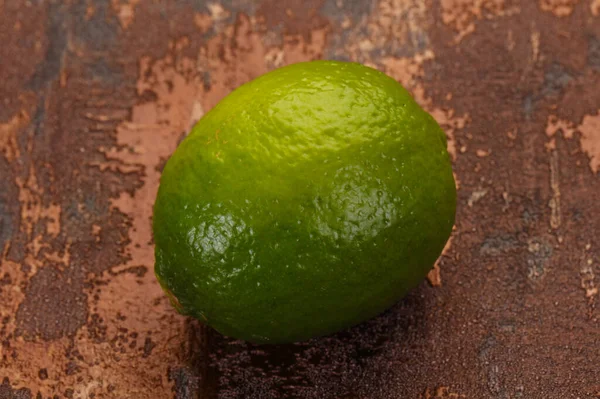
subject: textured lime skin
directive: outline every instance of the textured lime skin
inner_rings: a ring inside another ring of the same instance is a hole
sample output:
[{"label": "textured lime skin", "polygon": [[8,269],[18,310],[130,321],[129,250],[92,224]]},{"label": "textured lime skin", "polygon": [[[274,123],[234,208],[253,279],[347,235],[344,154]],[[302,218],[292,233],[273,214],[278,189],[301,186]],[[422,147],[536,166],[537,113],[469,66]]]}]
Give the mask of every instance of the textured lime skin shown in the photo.
[{"label": "textured lime skin", "polygon": [[359,64],[327,61],[317,61],[280,68],[238,88],[203,117],[165,165],[154,210],[154,229],[157,278],[181,312],[196,317],[226,335],[255,342],[268,343],[292,342],[328,334],[368,319],[385,310],[423,279],[444,247],[454,223],[456,191],[444,133],[430,115],[420,108],[404,88],[385,74]]}]

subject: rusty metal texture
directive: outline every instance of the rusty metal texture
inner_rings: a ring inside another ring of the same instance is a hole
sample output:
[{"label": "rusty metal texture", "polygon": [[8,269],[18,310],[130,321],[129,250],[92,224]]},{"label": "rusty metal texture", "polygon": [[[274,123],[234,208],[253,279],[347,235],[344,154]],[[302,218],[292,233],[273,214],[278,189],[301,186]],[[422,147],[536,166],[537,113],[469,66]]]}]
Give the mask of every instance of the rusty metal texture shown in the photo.
[{"label": "rusty metal texture", "polygon": [[[356,398],[375,399],[408,398],[600,398],[600,325],[599,320],[600,242],[600,0],[216,0],[212,1],[90,0],[34,1],[0,0],[0,398]],[[229,340],[175,313],[155,282],[150,224],[152,206],[162,166],[191,125],[235,87],[280,65],[320,58],[358,61],[382,70],[403,83],[445,129],[459,187],[459,206],[454,236],[428,281],[383,315],[336,335],[294,345],[265,347]]]}]

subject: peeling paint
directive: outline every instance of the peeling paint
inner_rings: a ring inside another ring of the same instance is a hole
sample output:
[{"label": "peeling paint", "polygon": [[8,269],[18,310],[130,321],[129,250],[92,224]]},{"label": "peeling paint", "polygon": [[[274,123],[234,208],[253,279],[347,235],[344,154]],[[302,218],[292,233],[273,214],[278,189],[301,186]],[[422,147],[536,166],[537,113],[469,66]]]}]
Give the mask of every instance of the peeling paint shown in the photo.
[{"label": "peeling paint", "polygon": [[[428,282],[434,287],[438,287],[442,286],[442,280],[440,263],[444,257],[448,257],[451,249],[452,245],[453,236],[451,236],[445,245],[441,255],[436,261],[434,265],[432,270],[428,273],[427,278]],[[452,230],[455,231],[455,226]]]},{"label": "peeling paint", "polygon": [[115,160],[128,167],[140,169],[144,174],[142,187],[136,191],[132,197],[129,193],[121,193],[120,197],[112,201],[114,207],[130,215],[132,219],[133,227],[130,231],[130,244],[126,252],[132,261],[122,267],[129,267],[132,263],[145,265],[149,267],[153,265],[153,259],[151,227],[152,207],[138,207],[140,203],[151,204],[156,195],[160,177],[159,164],[167,159],[175,149],[180,138],[187,132],[198,88],[200,85],[198,81],[185,76],[191,69],[191,61],[184,58],[176,69],[173,58],[170,56],[163,60],[152,62],[146,58],[140,61],[140,80],[137,86],[138,95],[151,90],[158,100],[139,104],[133,108],[131,121],[121,124],[117,129],[117,146],[108,150],[106,156],[108,160]]},{"label": "peeling paint", "polygon": [[[75,376],[65,378],[64,373],[68,362],[65,358],[63,349],[69,346],[68,339],[63,338],[59,340],[51,342],[29,342],[26,344],[22,341],[17,341],[18,347],[14,352],[18,351],[18,356],[15,360],[8,374],[3,374],[2,377],[8,377],[13,385],[17,387],[25,386],[34,393],[41,392],[52,392],[55,388],[57,392],[64,392],[65,389],[73,385],[75,381]],[[46,369],[45,373],[48,377],[42,381],[39,377],[39,370]],[[12,354],[9,348],[3,348],[3,352],[10,358]],[[15,365],[23,366],[16,369]]]},{"label": "peeling paint", "polygon": [[[178,356],[181,349],[181,340],[185,335],[185,319],[175,312],[155,281],[151,265],[149,271],[142,276],[133,272],[124,272],[112,276],[109,271],[100,277],[106,284],[88,299],[88,305],[92,312],[93,323],[89,323],[79,331],[77,338],[78,346],[81,355],[85,360],[86,382],[77,384],[79,389],[99,395],[111,384],[132,396],[141,398],[170,397],[172,385],[168,380],[168,367],[179,363]],[[153,352],[156,356],[144,356],[144,341],[151,338],[158,345]],[[94,349],[98,344],[105,349],[98,351]],[[131,363],[136,363],[136,370],[131,370]],[[140,289],[145,293],[142,297],[139,293]],[[147,391],[150,385],[153,392]]]},{"label": "peeling paint", "polygon": [[[135,13],[135,8],[141,0],[124,0],[126,1],[118,0],[111,0],[111,4],[113,12],[115,12],[120,24],[123,29],[126,29],[132,24]],[[90,11],[86,11],[86,16],[88,12]]]},{"label": "peeling paint", "polygon": [[[400,46],[407,47],[419,52],[423,51],[427,45],[427,37],[425,29],[427,28],[426,17],[427,10],[426,3],[422,1],[386,0],[380,0],[378,4],[378,9],[375,14],[376,22],[372,22],[369,26],[371,30],[369,35],[376,40],[373,44],[373,48],[384,48],[388,47],[390,55],[397,56],[400,51]],[[400,39],[399,43],[394,41],[391,47],[381,40],[389,40],[390,37]],[[387,52],[381,55],[386,55]]]},{"label": "peeling paint", "polygon": [[[239,14],[236,21],[236,25],[224,28],[222,32],[208,41],[206,45],[201,48],[194,65],[198,73],[210,75],[210,87],[198,93],[200,104],[203,110],[209,110],[234,88],[265,73],[271,69],[292,63],[321,58],[327,35],[327,28],[322,28],[309,32],[307,42],[302,36],[294,35],[284,36],[281,45],[269,46],[265,44],[265,37],[249,17],[243,14]],[[236,51],[231,50],[235,46]]]},{"label": "peeling paint", "polygon": [[410,57],[386,57],[382,58],[383,71],[387,74],[395,79],[411,92],[417,101],[423,106],[428,102],[425,96],[421,80],[424,74],[424,63],[434,60],[435,56],[431,50],[427,50]]},{"label": "peeling paint", "polygon": [[[22,228],[28,237],[33,240],[34,236],[34,226],[41,220],[46,220],[46,233],[52,236],[56,237],[60,231],[60,219],[61,207],[55,204],[44,205],[42,200],[43,190],[38,184],[35,169],[31,166],[27,180],[19,177],[15,180],[19,190],[19,199],[21,206],[21,224]],[[39,249],[34,247],[32,252],[33,256],[37,256]]]},{"label": "peeling paint", "polygon": [[567,139],[572,139],[577,131],[580,135],[579,138],[581,150],[589,157],[589,167],[593,173],[597,173],[600,168],[600,109],[596,115],[585,115],[580,126],[568,121],[561,120],[554,116],[549,116],[546,128],[546,135],[552,137],[559,132]]},{"label": "peeling paint", "polygon": [[590,6],[590,10],[593,15],[596,16],[600,15],[600,0],[591,0]]},{"label": "peeling paint", "polygon": [[520,11],[519,4],[509,0],[441,0],[442,14],[442,21],[456,32],[454,42],[459,42],[465,37],[475,31],[475,24],[477,20],[484,19],[489,19],[513,15]]},{"label": "peeling paint", "polygon": [[547,137],[553,137],[556,133],[561,132],[564,137],[571,140],[576,129],[573,123],[569,121],[562,120],[553,115],[549,115],[545,130]]},{"label": "peeling paint", "polygon": [[446,133],[448,141],[447,148],[453,160],[456,160],[457,154],[455,132],[464,129],[469,123],[471,119],[469,115],[467,114],[459,116],[455,116],[455,111],[451,109],[435,107],[431,108],[425,105],[426,110],[433,116]]},{"label": "peeling paint", "polygon": [[17,135],[21,129],[29,124],[29,115],[23,111],[22,111],[15,115],[6,123],[0,124],[0,150],[8,162],[12,162],[16,157],[17,159],[20,155],[19,147],[16,140]]},{"label": "peeling paint", "polygon": [[581,132],[580,142],[582,151],[586,153],[590,159],[589,164],[590,169],[596,174],[600,169],[600,108],[596,115],[586,115],[577,129]]},{"label": "peeling paint", "polygon": [[[30,276],[35,275],[44,262],[39,256],[40,252],[44,249],[44,256],[48,259],[55,257],[61,258],[59,254],[52,252],[47,239],[55,237],[61,232],[60,221],[61,207],[56,204],[44,204],[43,197],[43,190],[38,184],[35,169],[30,166],[28,179],[17,177],[16,184],[19,190],[18,198],[20,203],[20,230],[24,233],[27,238],[26,248],[24,263],[27,268],[25,274]],[[45,222],[45,234],[36,230],[39,222]]]},{"label": "peeling paint", "polygon": [[595,305],[595,301],[598,294],[598,289],[595,283],[595,276],[593,264],[593,259],[588,258],[581,262],[583,263],[580,268],[581,287],[585,292],[585,297],[588,303],[588,317],[592,318]]},{"label": "peeling paint", "polygon": [[[127,351],[122,355],[138,359],[144,338],[139,335],[155,333],[154,338],[161,344],[157,350],[163,355],[137,360],[140,369],[137,373],[125,372],[126,364],[116,362],[109,351],[102,360],[103,367],[89,369],[90,376],[102,376],[99,386],[92,388],[91,392],[99,392],[112,381],[117,381],[132,394],[136,392],[142,393],[149,384],[154,387],[154,395],[164,397],[170,396],[171,385],[167,378],[167,365],[177,363],[178,341],[172,339],[181,335],[185,327],[185,319],[177,314],[169,305],[152,272],[154,264],[151,224],[153,203],[158,187],[160,175],[160,166],[174,151],[181,137],[189,130],[191,121],[202,116],[202,110],[197,104],[202,84],[191,59],[178,56],[178,52],[187,46],[187,41],[184,39],[170,43],[171,53],[163,59],[154,61],[147,57],[140,59],[139,78],[136,88],[138,95],[151,92],[154,100],[139,103],[131,110],[131,120],[121,123],[117,128],[117,141],[115,147],[105,150],[107,162],[100,167],[109,168],[116,164],[119,171],[135,170],[143,173],[142,186],[131,194],[124,191],[112,201],[113,208],[128,215],[131,220],[129,235],[130,242],[125,251],[129,261],[106,272],[99,278],[108,282],[96,295],[90,296],[88,306],[93,311],[94,317],[106,323],[101,332],[108,337],[118,337],[115,350],[120,351],[121,344]],[[82,351],[94,346],[84,344],[94,336],[86,327],[81,333]],[[150,270],[139,275],[128,270]],[[135,338],[122,332],[136,333]],[[139,295],[138,288],[144,291],[144,297]]]},{"label": "peeling paint", "polygon": [[[18,305],[24,300],[24,293],[21,288],[25,281],[25,276],[20,271],[20,265],[7,259],[7,250],[5,250],[0,259],[0,276],[10,282],[10,288],[3,287],[0,291],[0,316],[2,320],[8,320],[5,326],[7,336],[14,333],[16,329],[15,314],[17,313]],[[8,348],[0,347],[0,359],[3,359],[2,355],[9,355],[11,351]],[[0,361],[0,370],[7,365],[5,361]]]},{"label": "peeling paint", "polygon": [[[358,5],[347,6],[343,2],[341,12],[345,12],[345,19],[340,22],[343,32],[342,36],[335,35],[329,47],[327,58],[356,61],[371,66],[377,67],[380,59],[387,57],[392,58],[407,59],[428,50],[428,42],[427,29],[430,20],[425,2],[414,0],[380,0],[373,3],[372,12],[359,18],[353,18],[354,23],[350,22],[350,8],[347,12],[345,7],[358,7]],[[337,10],[331,17],[338,17]]]}]

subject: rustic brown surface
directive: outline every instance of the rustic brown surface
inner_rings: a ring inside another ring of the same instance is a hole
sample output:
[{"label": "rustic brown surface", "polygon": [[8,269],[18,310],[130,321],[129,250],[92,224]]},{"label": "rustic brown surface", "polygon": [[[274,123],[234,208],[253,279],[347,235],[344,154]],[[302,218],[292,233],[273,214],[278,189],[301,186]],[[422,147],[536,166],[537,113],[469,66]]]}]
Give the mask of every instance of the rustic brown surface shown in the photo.
[{"label": "rustic brown surface", "polygon": [[[0,398],[370,398],[600,398],[600,316],[597,308],[600,267],[600,176],[600,0],[224,0],[204,1],[98,0],[30,1],[0,0],[0,341]],[[401,81],[446,129],[459,185],[459,207],[454,238],[430,279],[384,315],[337,335],[298,345],[259,348],[226,339],[173,312],[154,279],[150,226],[151,209],[162,165],[191,124],[236,86],[277,66],[317,58],[353,60],[377,67]]]}]

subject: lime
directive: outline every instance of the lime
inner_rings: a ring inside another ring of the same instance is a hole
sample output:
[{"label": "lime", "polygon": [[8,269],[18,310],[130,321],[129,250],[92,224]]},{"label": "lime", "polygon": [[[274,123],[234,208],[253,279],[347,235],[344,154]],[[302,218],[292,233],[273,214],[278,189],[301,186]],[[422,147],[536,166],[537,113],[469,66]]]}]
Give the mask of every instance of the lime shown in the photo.
[{"label": "lime", "polygon": [[155,240],[156,276],[180,312],[196,317],[225,335],[260,343],[283,343],[328,334],[371,318],[389,307],[423,279],[442,251],[454,224],[456,191],[444,133],[432,117],[422,109],[399,83],[381,72],[353,62],[315,61],[280,68],[239,87],[205,115],[179,146],[164,168],[154,210],[153,228]]}]

